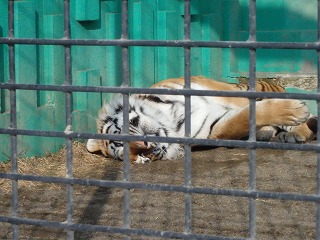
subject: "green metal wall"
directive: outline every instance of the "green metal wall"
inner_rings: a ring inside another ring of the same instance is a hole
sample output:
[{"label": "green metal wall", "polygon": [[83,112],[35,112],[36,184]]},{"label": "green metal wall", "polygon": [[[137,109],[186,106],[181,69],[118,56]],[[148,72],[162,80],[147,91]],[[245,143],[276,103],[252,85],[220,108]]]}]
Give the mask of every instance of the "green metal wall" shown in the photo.
[{"label": "green metal wall", "polygon": [[[297,0],[257,0],[257,23],[258,41],[316,41],[316,0],[301,1]],[[248,0],[191,0],[191,37],[195,40],[248,40]],[[131,39],[150,39],[169,40],[183,39],[183,0],[129,0],[129,35]],[[71,0],[71,37],[81,39],[118,39],[121,34],[121,0]],[[117,86],[121,84],[121,51],[120,47],[85,46],[73,46],[71,50],[72,54],[72,80],[74,85],[109,86]],[[27,91],[17,90],[17,128],[41,130],[64,131],[65,125],[65,93],[44,91]],[[54,84],[64,84],[64,52],[62,46],[46,46],[16,45],[15,50],[16,82],[21,83]],[[40,38],[63,38],[63,0],[25,0],[15,2],[15,37]],[[183,49],[176,48],[144,47],[130,47],[130,68],[132,85],[146,87],[165,78],[183,76]],[[232,81],[233,77],[248,75],[248,50],[230,49],[215,49],[193,48],[191,52],[191,75],[203,75],[211,78]],[[294,50],[258,50],[257,71],[270,76],[279,73],[311,74],[315,72],[316,56],[314,52]],[[73,131],[95,131],[95,116],[104,99],[110,97],[105,94],[91,93],[73,93]],[[18,151],[21,157],[26,156],[40,155],[58,150],[64,143],[65,139],[19,136]],[[0,90],[0,127],[9,127],[9,95],[7,90]],[[8,82],[8,49],[6,45],[0,45],[0,82]],[[0,1],[0,36],[7,36],[7,1]],[[1,135],[0,140],[0,161],[9,157],[9,136]]]},{"label": "green metal wall", "polygon": [[[312,42],[317,41],[317,0],[309,0],[305,1],[297,0],[259,0],[257,3],[257,41],[284,42]],[[285,75],[315,75],[317,70],[317,56],[316,51],[296,50],[260,49],[257,52],[257,74],[263,77],[273,77],[280,74]],[[223,2],[231,4],[225,4],[223,14],[231,14],[228,16],[224,16],[224,25],[223,40],[247,40],[249,35],[248,0],[228,0]],[[236,77],[240,75],[248,76],[249,64],[248,66],[249,51],[245,49],[233,49],[224,52],[223,61],[224,71],[222,75],[225,78]]]}]

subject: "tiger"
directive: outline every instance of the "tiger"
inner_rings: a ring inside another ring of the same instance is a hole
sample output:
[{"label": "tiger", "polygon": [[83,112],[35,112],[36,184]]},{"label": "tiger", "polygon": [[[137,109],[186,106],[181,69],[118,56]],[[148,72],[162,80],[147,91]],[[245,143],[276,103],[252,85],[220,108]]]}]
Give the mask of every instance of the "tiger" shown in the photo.
[{"label": "tiger", "polygon": [[[209,96],[191,96],[191,133],[190,137],[198,139],[221,139],[240,140],[249,136],[249,99],[241,97]],[[313,140],[316,135],[317,118],[311,114],[305,102],[292,99],[256,99],[256,141],[278,141],[284,143],[307,143]],[[132,94],[129,98],[129,135],[171,137],[185,137],[185,97],[181,95],[139,94]],[[133,141],[129,143],[130,149],[130,162],[135,163],[143,163],[155,160],[172,160],[183,157],[183,146],[177,143]],[[116,95],[100,109],[97,120],[97,131],[101,134],[123,134],[123,97]],[[86,145],[87,150],[92,153],[100,152],[105,156],[120,160],[124,160],[124,145],[122,141],[89,139]],[[190,78],[190,88],[197,90],[244,91],[250,90],[248,84],[233,84],[214,80],[199,76]],[[181,77],[164,80],[151,86],[151,88],[168,89],[183,89],[185,79]],[[256,83],[256,91],[265,92],[286,92],[283,86],[260,81]]]}]

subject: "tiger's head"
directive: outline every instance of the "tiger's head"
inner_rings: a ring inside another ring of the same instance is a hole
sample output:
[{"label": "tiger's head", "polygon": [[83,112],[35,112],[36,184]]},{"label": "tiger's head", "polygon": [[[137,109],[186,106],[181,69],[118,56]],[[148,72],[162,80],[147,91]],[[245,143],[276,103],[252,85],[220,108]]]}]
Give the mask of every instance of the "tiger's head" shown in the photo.
[{"label": "tiger's head", "polygon": [[[157,115],[151,111],[146,114],[144,104],[136,99],[130,98],[129,107],[129,134],[134,135],[147,135],[155,136],[166,135],[160,123],[154,120]],[[105,103],[101,109],[97,121],[97,127],[98,133],[105,134],[121,134],[123,131],[123,110],[122,97],[115,96],[109,103]],[[123,142],[111,140],[89,139],[86,146],[88,151],[92,153],[100,152],[105,156],[120,160],[123,160]],[[149,158],[144,156],[150,155],[156,149],[158,145],[157,143],[139,141],[130,142],[130,160],[133,162],[144,162],[149,160]]]}]

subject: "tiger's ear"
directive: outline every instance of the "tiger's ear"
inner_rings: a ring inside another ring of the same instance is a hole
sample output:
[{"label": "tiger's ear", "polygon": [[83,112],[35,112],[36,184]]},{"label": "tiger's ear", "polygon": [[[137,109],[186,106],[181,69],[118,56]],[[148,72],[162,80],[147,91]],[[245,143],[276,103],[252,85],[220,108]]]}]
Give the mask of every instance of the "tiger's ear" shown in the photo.
[{"label": "tiger's ear", "polygon": [[102,140],[94,139],[89,139],[87,142],[86,147],[89,152],[93,153],[98,152],[102,152],[102,153],[104,152],[102,148],[103,148],[103,145]]}]

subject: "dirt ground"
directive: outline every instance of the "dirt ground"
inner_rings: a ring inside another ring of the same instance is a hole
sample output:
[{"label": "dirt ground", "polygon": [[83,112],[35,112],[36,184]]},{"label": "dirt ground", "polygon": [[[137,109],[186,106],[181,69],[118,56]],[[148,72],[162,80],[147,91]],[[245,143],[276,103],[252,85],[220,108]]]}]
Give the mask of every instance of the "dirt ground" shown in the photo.
[{"label": "dirt ground", "polygon": [[[278,150],[257,150],[257,189],[263,191],[287,192],[291,193],[314,194],[316,190],[316,153]],[[257,239],[315,239],[316,205],[312,203],[263,199],[256,199],[257,214],[256,223]],[[231,237],[248,237],[248,199],[244,198],[224,196],[200,195],[193,194],[192,199],[192,233],[216,235]],[[208,150],[193,152],[192,173],[192,182],[194,186],[239,189],[248,189],[248,149],[235,149],[217,148]],[[179,193],[139,190],[131,190],[131,227],[170,231],[184,232],[184,194]],[[123,190],[98,187],[88,187],[74,185],[74,223],[80,223],[121,227],[123,223]],[[64,222],[66,218],[66,189],[65,185],[19,181],[19,217]],[[79,178],[118,180],[123,180],[123,162],[113,160],[90,154],[86,152],[84,144],[76,142],[74,146],[74,177]],[[138,165],[131,165],[131,180],[138,182],[160,183],[180,185],[184,183],[184,163],[182,159],[173,161],[159,161]],[[56,154],[51,154],[41,158],[30,158],[19,161],[19,173],[52,176],[65,176],[65,149]],[[56,229],[20,225],[20,239],[66,239],[66,232]],[[10,216],[11,206],[11,181],[0,179],[1,202],[0,209],[1,216]],[[123,239],[123,236],[102,233],[82,232],[75,232],[75,239]],[[10,224],[0,223],[0,239],[12,239],[12,230]],[[10,172],[10,163],[0,164],[0,172]],[[154,239],[150,237],[133,236],[133,239]]]}]

